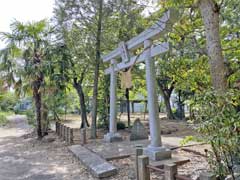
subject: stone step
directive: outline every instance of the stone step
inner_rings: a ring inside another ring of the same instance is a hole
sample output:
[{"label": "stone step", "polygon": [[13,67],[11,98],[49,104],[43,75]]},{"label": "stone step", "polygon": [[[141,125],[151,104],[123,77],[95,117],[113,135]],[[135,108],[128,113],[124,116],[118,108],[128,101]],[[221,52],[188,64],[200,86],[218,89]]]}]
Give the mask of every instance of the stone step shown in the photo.
[{"label": "stone step", "polygon": [[104,178],[117,174],[117,168],[95,153],[84,147],[80,145],[75,145],[68,147],[69,149],[74,155],[77,158],[87,167],[94,176],[100,178]]}]

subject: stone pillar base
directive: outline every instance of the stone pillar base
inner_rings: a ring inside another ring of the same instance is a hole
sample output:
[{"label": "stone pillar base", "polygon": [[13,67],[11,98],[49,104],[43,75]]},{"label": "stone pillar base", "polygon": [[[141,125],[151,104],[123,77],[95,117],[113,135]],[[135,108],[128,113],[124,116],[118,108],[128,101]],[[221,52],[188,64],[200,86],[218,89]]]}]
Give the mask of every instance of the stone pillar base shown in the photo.
[{"label": "stone pillar base", "polygon": [[104,140],[107,142],[118,142],[123,140],[120,134],[118,133],[108,133],[104,135]]},{"label": "stone pillar base", "polygon": [[166,148],[167,147],[155,147],[149,146],[143,149],[143,154],[148,156],[151,160],[158,161],[168,159],[172,158],[171,157],[171,150]]}]

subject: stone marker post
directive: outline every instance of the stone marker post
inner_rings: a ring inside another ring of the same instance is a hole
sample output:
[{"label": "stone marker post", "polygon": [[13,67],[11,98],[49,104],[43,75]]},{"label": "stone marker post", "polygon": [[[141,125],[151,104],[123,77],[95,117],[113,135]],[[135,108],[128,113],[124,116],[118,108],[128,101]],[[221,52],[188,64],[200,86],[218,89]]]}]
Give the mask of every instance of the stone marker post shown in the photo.
[{"label": "stone marker post", "polygon": [[169,164],[171,163],[167,164],[164,165],[164,169],[165,173],[164,174],[165,180],[174,180],[176,179],[175,175],[177,174],[177,165],[174,163]]},{"label": "stone marker post", "polygon": [[150,180],[150,172],[148,167],[146,166],[149,165],[149,160],[148,156],[142,155],[138,157],[138,176],[139,180]]},{"label": "stone marker post", "polygon": [[138,156],[141,156],[143,154],[143,150],[142,147],[136,147],[135,163],[135,167],[136,171],[135,169],[136,175],[136,179],[139,180],[138,164]]}]

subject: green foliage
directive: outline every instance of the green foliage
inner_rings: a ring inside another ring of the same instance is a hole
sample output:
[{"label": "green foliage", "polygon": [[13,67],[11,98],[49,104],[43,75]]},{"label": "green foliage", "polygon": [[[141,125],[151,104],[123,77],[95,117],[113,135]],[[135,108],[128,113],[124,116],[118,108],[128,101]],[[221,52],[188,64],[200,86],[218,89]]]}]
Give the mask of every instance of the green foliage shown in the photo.
[{"label": "green foliage", "polygon": [[36,126],[35,113],[33,109],[32,108],[27,110],[22,114],[25,114],[27,116],[28,124],[29,124],[35,127]]},{"label": "green foliage", "polygon": [[12,111],[14,110],[14,106],[15,106],[17,102],[17,98],[13,92],[0,92],[0,110],[5,111]]},{"label": "green foliage", "polygon": [[117,130],[122,130],[126,128],[126,126],[124,122],[120,121],[118,121],[117,124]]},{"label": "green foliage", "polygon": [[8,122],[7,115],[9,115],[9,113],[4,112],[0,112],[0,126],[3,126],[7,124]]},{"label": "green foliage", "polygon": [[202,139],[194,136],[187,136],[182,140],[180,141],[180,145],[183,146],[187,144],[192,141],[198,142],[202,142]]},{"label": "green foliage", "polygon": [[102,129],[100,128],[107,129],[109,128],[109,121],[98,120],[97,123],[97,128]]},{"label": "green foliage", "polygon": [[209,91],[203,94],[202,94],[196,98],[195,104],[196,116],[196,120],[199,124],[198,131],[203,137],[203,140],[212,145],[212,150],[210,153],[209,160],[211,167],[215,172],[215,173],[221,177],[224,177],[229,174],[232,174],[234,168],[234,164],[240,157],[240,150],[239,146],[240,140],[240,112],[236,110],[240,103],[240,95],[238,91],[230,91],[225,94],[218,94],[214,91]]}]

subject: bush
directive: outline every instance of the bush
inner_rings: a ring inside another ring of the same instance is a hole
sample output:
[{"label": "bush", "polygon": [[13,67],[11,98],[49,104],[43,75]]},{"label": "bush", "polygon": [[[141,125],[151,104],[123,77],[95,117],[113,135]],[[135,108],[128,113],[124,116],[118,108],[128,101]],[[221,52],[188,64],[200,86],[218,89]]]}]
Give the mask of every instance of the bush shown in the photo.
[{"label": "bush", "polygon": [[124,122],[118,121],[117,124],[117,130],[122,130],[126,128],[126,126]]},{"label": "bush", "polygon": [[0,112],[0,125],[5,125],[9,122],[8,121],[7,117],[8,113],[2,112]]},{"label": "bush", "polygon": [[209,160],[210,166],[220,178],[220,179],[224,179],[227,175],[231,174],[234,180],[234,170],[236,163],[240,163],[235,161],[239,161],[240,157],[240,146],[239,148],[240,140],[240,112],[237,111],[237,108],[240,104],[239,102],[240,98],[239,92],[229,92],[224,94],[218,95],[213,91],[204,94],[198,97],[194,106],[196,114],[196,120],[199,124],[199,127],[197,129],[201,134],[203,136],[203,140],[210,144],[213,150],[209,152]]},{"label": "bush", "polygon": [[102,121],[104,120],[100,121],[97,121],[97,128],[109,129],[107,128],[109,128],[109,124],[108,121]]},{"label": "bush", "polygon": [[33,109],[29,109],[24,112],[24,113],[27,117],[28,123],[29,124],[33,126],[36,126],[35,115],[35,114]]},{"label": "bush", "polygon": [[0,93],[0,110],[4,111],[6,112],[15,110],[14,109],[15,104],[16,106],[17,100],[17,99],[14,93],[10,92],[6,92],[8,93]]}]

